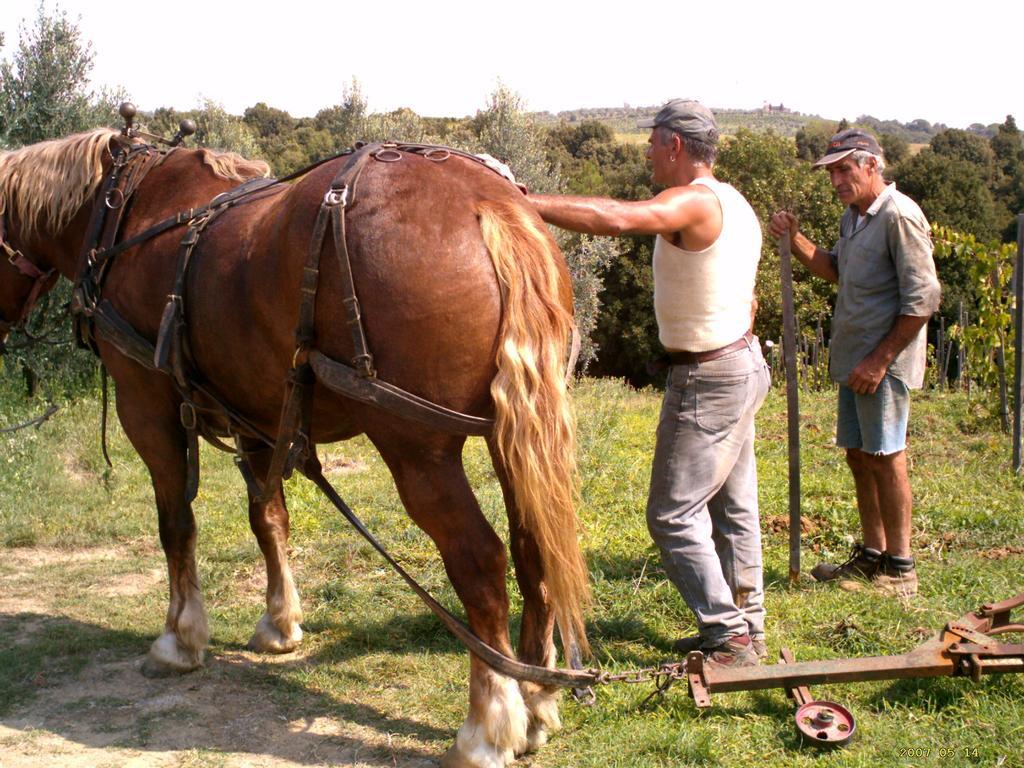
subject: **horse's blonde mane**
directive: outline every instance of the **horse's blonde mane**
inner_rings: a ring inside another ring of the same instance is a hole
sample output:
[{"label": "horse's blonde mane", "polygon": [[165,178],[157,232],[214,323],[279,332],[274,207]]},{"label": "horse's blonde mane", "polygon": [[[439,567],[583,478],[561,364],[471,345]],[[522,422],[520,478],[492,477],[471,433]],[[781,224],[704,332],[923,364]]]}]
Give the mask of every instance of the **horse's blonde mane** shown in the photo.
[{"label": "horse's blonde mane", "polygon": [[254,178],[269,177],[271,169],[267,163],[261,160],[250,160],[234,152],[220,152],[205,148],[199,151],[204,163],[210,167],[217,176],[230,180],[243,181]]},{"label": "horse's blonde mane", "polygon": [[[47,232],[59,232],[98,190],[103,179],[103,159],[109,152],[110,140],[119,135],[117,129],[101,128],[96,130],[38,143],[0,154],[0,215],[10,212],[19,223],[23,236]],[[248,160],[235,153],[203,149],[199,151],[203,162],[220,178],[238,181],[268,176],[271,170],[266,162]]]},{"label": "horse's blonde mane", "polygon": [[39,232],[44,226],[55,232],[64,227],[87,200],[96,193],[103,178],[102,156],[109,152],[109,141],[119,132],[105,128],[42,142],[0,154],[0,214],[12,213],[20,224],[23,235]]}]

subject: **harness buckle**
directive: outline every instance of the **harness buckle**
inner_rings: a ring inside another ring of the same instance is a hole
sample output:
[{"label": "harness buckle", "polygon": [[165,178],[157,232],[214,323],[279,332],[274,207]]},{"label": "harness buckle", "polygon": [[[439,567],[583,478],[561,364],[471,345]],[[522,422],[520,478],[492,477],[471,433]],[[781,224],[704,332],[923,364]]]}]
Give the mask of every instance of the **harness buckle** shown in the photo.
[{"label": "harness buckle", "polygon": [[191,431],[197,429],[198,418],[194,404],[186,401],[181,403],[179,410],[181,425],[187,430]]},{"label": "harness buckle", "polygon": [[333,207],[337,206],[346,207],[348,200],[348,185],[343,185],[342,187],[329,189],[324,198],[323,204],[328,207]]},{"label": "harness buckle", "polygon": [[2,248],[7,255],[9,263],[20,270],[19,261],[24,256],[20,251],[13,248],[4,240],[0,240],[0,248]]},{"label": "harness buckle", "polygon": [[350,313],[350,323],[358,322],[361,318],[361,307],[358,298],[354,297],[344,298],[342,302]]},{"label": "harness buckle", "polygon": [[365,353],[354,356],[351,361],[358,374],[361,378],[376,378],[377,374],[373,361],[373,355],[369,353]]}]

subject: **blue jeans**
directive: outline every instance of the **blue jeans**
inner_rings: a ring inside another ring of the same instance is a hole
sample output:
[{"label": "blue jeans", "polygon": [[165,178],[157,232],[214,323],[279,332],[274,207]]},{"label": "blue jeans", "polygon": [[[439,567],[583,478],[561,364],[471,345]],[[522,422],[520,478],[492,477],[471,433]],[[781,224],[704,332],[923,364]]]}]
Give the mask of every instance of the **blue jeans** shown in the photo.
[{"label": "blue jeans", "polygon": [[756,338],[747,347],[712,361],[672,367],[660,415],[647,510],[648,529],[659,551],[666,573],[696,617],[704,647],[713,647],[736,635],[764,633],[764,588],[754,445],[754,417],[763,402],[771,382]]}]

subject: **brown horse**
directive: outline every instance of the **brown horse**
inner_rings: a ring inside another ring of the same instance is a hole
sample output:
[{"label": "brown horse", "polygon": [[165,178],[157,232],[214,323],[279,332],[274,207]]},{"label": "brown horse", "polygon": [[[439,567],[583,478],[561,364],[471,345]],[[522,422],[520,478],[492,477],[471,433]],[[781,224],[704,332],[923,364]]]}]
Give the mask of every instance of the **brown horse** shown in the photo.
[{"label": "brown horse", "polygon": [[[564,261],[543,225],[511,184],[477,163],[456,155],[439,162],[419,155],[402,155],[399,162],[370,162],[360,178],[357,198],[346,214],[347,244],[367,338],[380,379],[449,409],[496,421],[488,445],[508,510],[511,551],[524,604],[518,655],[526,663],[554,667],[553,624],[582,638],[582,607],[587,595],[587,572],[576,540],[574,426],[565,390],[564,359],[572,323],[570,282]],[[334,160],[221,215],[205,231],[193,255],[186,288],[186,338],[192,367],[209,392],[267,435],[276,435],[287,375],[294,362],[300,280],[320,202],[342,160]],[[410,517],[434,540],[474,632],[489,645],[510,656],[505,548],[480,511],[464,472],[461,455],[465,437],[437,431],[316,385],[313,392],[311,441],[324,444],[365,433],[385,459]],[[0,237],[9,256],[0,265],[0,342],[23,316],[38,290],[53,283],[26,273],[25,263],[75,279],[93,207],[104,203],[99,187],[123,138],[112,130],[99,130],[0,154]],[[195,560],[196,527],[187,492],[186,434],[179,411],[183,399],[167,374],[135,362],[99,333],[98,352],[116,385],[118,414],[125,432],[151,473],[169,574],[170,597],[164,632],[149,649],[144,671],[154,674],[189,671],[201,665],[209,635]],[[502,766],[541,744],[559,724],[556,690],[503,677],[472,656],[469,713],[444,761],[447,765]],[[267,166],[224,153],[178,149],[145,176],[122,223],[122,241],[267,171]],[[301,606],[287,558],[289,520],[279,481],[265,502],[249,495],[249,519],[267,565],[266,611],[256,627],[250,646],[263,652],[291,652],[301,640]],[[181,228],[172,228],[120,254],[110,264],[102,295],[143,337],[156,344],[163,309],[174,282]],[[330,234],[325,238],[315,320],[315,349],[332,359],[348,361],[355,352],[343,309],[340,271]],[[240,437],[256,475],[267,477],[272,450],[259,440]],[[226,434],[228,425],[207,414],[200,427],[205,434]]]}]

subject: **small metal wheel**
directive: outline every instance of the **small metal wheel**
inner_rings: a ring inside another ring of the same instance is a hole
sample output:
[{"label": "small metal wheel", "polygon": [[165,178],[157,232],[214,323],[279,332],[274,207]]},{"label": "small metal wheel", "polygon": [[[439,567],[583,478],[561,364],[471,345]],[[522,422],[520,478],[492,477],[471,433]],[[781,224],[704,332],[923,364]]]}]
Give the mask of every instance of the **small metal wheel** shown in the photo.
[{"label": "small metal wheel", "polygon": [[854,735],[856,727],[853,715],[845,708],[835,703],[827,701],[811,701],[799,707],[795,715],[795,720],[798,732],[804,741],[822,747],[836,747],[846,745]]}]

